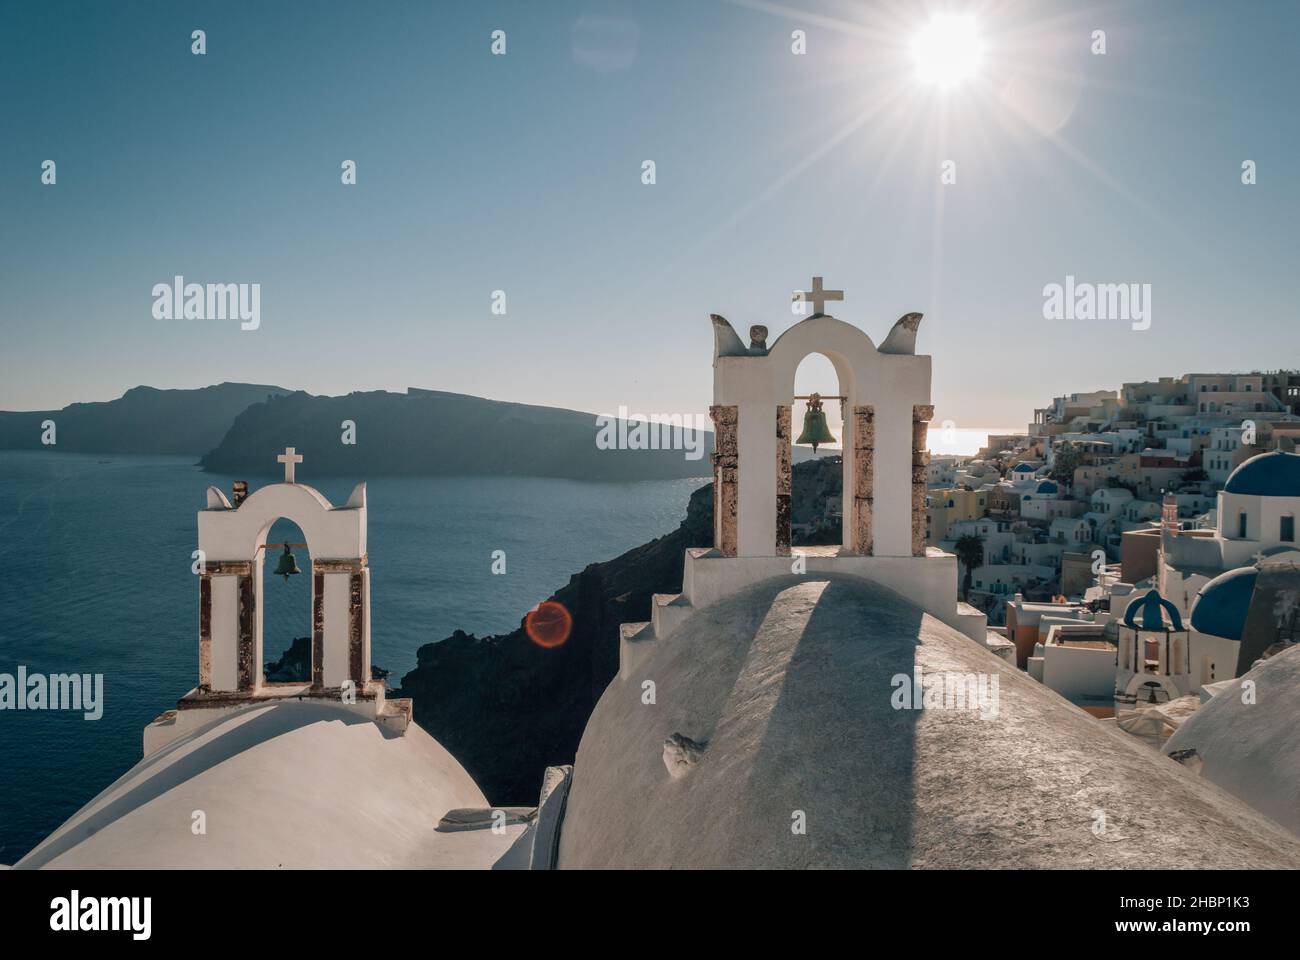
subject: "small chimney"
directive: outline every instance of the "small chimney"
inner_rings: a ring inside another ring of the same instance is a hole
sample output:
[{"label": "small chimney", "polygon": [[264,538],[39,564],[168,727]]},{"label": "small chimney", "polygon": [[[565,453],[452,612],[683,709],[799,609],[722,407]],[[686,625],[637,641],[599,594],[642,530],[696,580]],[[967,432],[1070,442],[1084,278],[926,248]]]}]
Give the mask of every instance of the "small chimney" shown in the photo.
[{"label": "small chimney", "polygon": [[232,485],[232,506],[237,509],[248,496],[248,486],[247,481],[241,480],[235,480]]}]

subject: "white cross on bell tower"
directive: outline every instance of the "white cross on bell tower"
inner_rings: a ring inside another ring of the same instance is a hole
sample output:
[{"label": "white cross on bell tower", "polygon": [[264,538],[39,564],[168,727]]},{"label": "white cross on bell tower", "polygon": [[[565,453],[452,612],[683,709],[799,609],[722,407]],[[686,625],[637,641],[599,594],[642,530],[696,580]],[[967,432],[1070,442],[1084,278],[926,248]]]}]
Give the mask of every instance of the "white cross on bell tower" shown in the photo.
[{"label": "white cross on bell tower", "polygon": [[806,302],[812,301],[814,315],[824,314],[826,301],[843,301],[843,290],[823,290],[823,276],[813,276],[812,291],[797,291],[793,299]]},{"label": "white cross on bell tower", "polygon": [[303,462],[303,456],[297,454],[295,447],[287,447],[282,455],[277,456],[277,461],[284,465],[285,475],[284,482],[292,484],[295,483],[295,468],[296,464]]}]

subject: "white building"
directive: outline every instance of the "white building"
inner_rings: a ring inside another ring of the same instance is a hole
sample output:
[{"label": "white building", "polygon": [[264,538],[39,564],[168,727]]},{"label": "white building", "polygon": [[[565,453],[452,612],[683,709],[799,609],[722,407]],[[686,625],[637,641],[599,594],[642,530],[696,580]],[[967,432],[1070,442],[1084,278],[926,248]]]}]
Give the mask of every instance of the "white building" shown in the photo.
[{"label": "white building", "polygon": [[1216,527],[1210,536],[1193,535],[1167,526],[1162,535],[1161,594],[1177,603],[1186,616],[1190,599],[1211,579],[1221,573],[1244,566],[1271,552],[1296,550],[1297,518],[1300,514],[1300,454],[1273,451],[1247,460],[1233,472],[1223,490],[1217,494]]}]

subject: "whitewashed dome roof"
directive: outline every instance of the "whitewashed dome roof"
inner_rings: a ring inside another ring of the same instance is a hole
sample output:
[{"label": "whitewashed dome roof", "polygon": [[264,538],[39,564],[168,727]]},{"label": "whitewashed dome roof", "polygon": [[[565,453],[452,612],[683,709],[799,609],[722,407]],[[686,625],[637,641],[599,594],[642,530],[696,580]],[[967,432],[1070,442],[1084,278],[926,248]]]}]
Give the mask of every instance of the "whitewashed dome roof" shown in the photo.
[{"label": "whitewashed dome roof", "polygon": [[[168,745],[138,763],[15,865],[19,868],[377,868],[492,865],[492,853],[475,847],[503,843],[489,831],[445,834],[434,829],[450,808],[487,807],[484,796],[455,758],[413,722],[399,735],[336,704],[284,700],[237,710]],[[206,835],[196,835],[192,829],[196,810],[204,813]]]},{"label": "whitewashed dome roof", "polygon": [[[1243,799],[1300,835],[1300,696],[1300,648],[1293,648],[1261,662],[1241,677],[1226,683],[1215,696],[1182,724],[1165,746],[1166,753],[1195,749],[1202,776]],[[1243,703],[1243,680],[1255,683],[1254,703]]]},{"label": "whitewashed dome roof", "polygon": [[[770,580],[696,612],[665,641],[657,641],[627,678],[615,678],[599,701],[579,747],[560,842],[560,868],[860,867],[1005,868],[1148,867],[1300,867],[1300,839],[1176,763],[1093,717],[891,592],[863,581],[818,575]],[[999,683],[998,716],[982,720],[977,711],[892,709],[892,678],[918,665],[928,674],[946,671],[995,675]],[[706,746],[673,777],[665,760],[665,740],[676,734]],[[792,832],[796,810],[806,816],[806,836]],[[643,703],[643,681],[655,683],[655,704]],[[1094,834],[1098,811],[1104,811],[1108,833]]]}]

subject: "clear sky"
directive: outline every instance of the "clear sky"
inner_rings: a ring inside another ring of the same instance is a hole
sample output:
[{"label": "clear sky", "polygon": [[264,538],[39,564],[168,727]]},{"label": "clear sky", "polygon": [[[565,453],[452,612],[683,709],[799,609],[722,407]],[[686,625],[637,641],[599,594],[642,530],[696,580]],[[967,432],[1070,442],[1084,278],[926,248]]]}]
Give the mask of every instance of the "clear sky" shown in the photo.
[{"label": "clear sky", "polygon": [[[830,310],[880,340],[903,312],[925,312],[918,352],[933,354],[936,418],[967,426],[1022,426],[1054,395],[1187,372],[1300,366],[1295,227],[1300,204],[1300,4],[1279,2],[1005,3],[724,2],[720,0],[316,3],[190,2],[90,3],[6,1],[0,17],[0,409],[34,409],[115,397],[130,386],[191,387],[227,380],[270,382],[323,394],[419,386],[592,411],[705,412],[711,395],[711,312],[780,332],[792,322],[789,295],[819,273],[847,295]],[[261,329],[244,333],[234,321],[153,319],[151,287],[179,273],[192,282],[260,282]],[[944,91],[917,79],[908,47],[933,10],[971,13],[984,49],[975,77]],[[1043,319],[1043,285],[1079,281],[1151,284],[1152,323]],[[833,393],[829,367],[808,363],[799,386]],[[358,185],[340,184],[342,161],[356,160]],[[41,185],[41,162],[57,161],[57,185]],[[507,316],[490,313],[492,290],[506,291]],[[191,54],[191,30],[206,30],[207,54]],[[490,53],[492,30],[506,30],[506,56]],[[1257,185],[1240,183],[1245,159],[1257,163]],[[806,31],[807,54],[793,54],[791,31]],[[1091,54],[1093,30],[1106,31],[1106,54]],[[642,184],[642,161],[656,162],[656,184]],[[943,161],[955,162],[956,183],[940,183]]]}]

